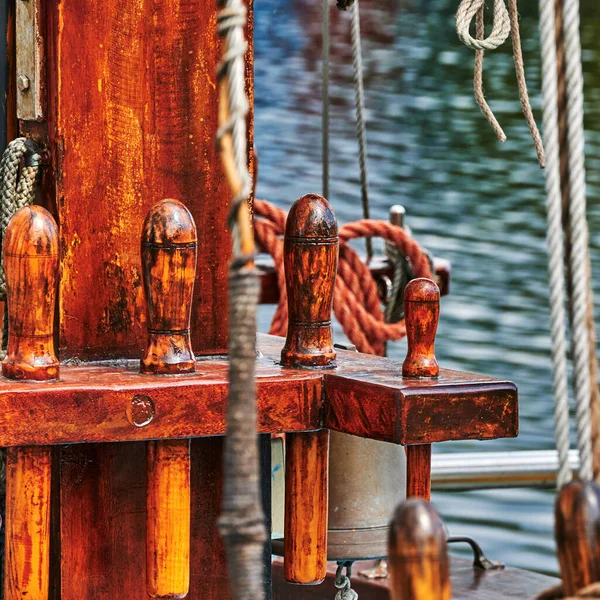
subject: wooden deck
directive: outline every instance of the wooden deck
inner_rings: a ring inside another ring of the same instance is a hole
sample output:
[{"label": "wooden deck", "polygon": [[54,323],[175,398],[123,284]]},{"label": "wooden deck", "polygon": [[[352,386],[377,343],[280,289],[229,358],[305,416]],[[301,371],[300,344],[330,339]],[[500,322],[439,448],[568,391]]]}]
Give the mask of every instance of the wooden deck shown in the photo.
[{"label": "wooden deck", "polygon": [[[496,571],[486,571],[473,567],[470,560],[451,556],[451,571],[452,599],[457,600],[485,600],[518,599],[529,600],[542,590],[557,584],[559,579],[511,567]],[[299,586],[286,583],[283,576],[283,561],[277,558],[273,565],[273,600],[332,600],[337,592],[333,582],[336,567],[336,563],[329,563],[327,577],[323,584],[316,586]],[[361,570],[370,568],[374,563],[370,562],[358,562],[353,566],[352,586],[358,593],[360,600],[390,600],[389,579],[370,580],[358,575]]]}]

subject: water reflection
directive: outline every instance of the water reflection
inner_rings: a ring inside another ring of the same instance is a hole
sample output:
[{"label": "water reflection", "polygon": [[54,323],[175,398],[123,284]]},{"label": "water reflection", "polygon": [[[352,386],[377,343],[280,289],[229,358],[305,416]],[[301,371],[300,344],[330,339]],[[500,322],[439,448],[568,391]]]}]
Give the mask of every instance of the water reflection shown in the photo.
[{"label": "water reflection", "polygon": [[[552,448],[553,438],[543,179],[526,123],[521,115],[511,53],[508,45],[486,57],[484,79],[487,97],[509,139],[500,145],[472,98],[473,53],[458,42],[452,25],[456,0],[361,0],[372,212],[376,218],[386,218],[389,205],[400,202],[406,206],[410,224],[421,242],[437,254],[453,261],[452,295],[443,300],[437,352],[442,365],[515,380],[520,390],[521,433],[517,440],[438,445],[437,451]],[[256,0],[256,143],[262,164],[258,193],[285,208],[303,193],[320,190],[320,2]],[[465,494],[434,494],[434,500],[453,532],[475,535],[491,558],[519,566],[550,572],[557,568],[553,557],[551,493],[533,490],[494,491]],[[341,223],[360,217],[360,190],[354,127],[349,15],[332,9],[331,156],[331,200]],[[585,78],[588,197],[593,262],[597,263],[599,251],[600,132],[600,42],[596,27],[600,18],[600,4],[592,0],[582,0],[582,37]],[[521,31],[527,76],[535,115],[541,121],[537,2],[521,0]],[[394,358],[403,358],[403,344],[391,347]],[[596,279],[596,299],[600,298],[600,280]]]}]

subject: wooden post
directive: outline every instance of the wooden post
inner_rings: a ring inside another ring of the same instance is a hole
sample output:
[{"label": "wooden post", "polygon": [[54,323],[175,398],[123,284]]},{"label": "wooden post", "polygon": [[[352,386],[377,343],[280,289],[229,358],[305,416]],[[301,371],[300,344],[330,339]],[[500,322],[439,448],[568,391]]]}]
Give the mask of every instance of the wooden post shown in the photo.
[{"label": "wooden post", "polygon": [[[6,230],[3,248],[3,258],[6,275],[9,324],[9,335],[7,355],[2,364],[2,373],[7,379],[30,380],[35,381],[57,379],[59,375],[59,365],[54,348],[53,331],[58,271],[58,229],[50,213],[39,206],[23,207],[13,216]],[[47,600],[49,595],[51,456],[50,447],[9,447],[6,460],[6,549],[4,595],[5,600]]]},{"label": "wooden post", "polygon": [[[407,286],[405,292],[405,313],[408,348],[407,355],[402,367],[402,377],[407,378],[426,378],[437,377],[439,373],[439,367],[434,353],[435,337],[439,315],[439,301],[440,295],[438,287],[434,282],[427,279],[413,279]],[[407,446],[407,497],[419,497],[429,501],[430,495],[431,455],[431,443],[413,446]]]},{"label": "wooden post", "polygon": [[[337,269],[338,251],[337,222],[329,204],[322,196],[306,195],[298,200],[290,210],[287,221],[284,250],[289,315],[287,339],[281,355],[281,363],[286,366],[313,368],[326,368],[334,366],[335,356],[332,339],[331,318],[335,277]],[[323,430],[309,433],[288,434],[286,441],[286,468],[284,544],[285,576],[288,581],[296,583],[313,584],[321,582],[326,574],[329,431]]]},{"label": "wooden post", "polygon": [[[175,200],[162,200],[151,209],[145,221],[142,236],[142,257],[144,285],[148,304],[148,344],[140,366],[142,373],[155,374],[191,373],[195,371],[195,359],[192,351],[189,328],[196,262],[197,244],[196,228],[192,216],[183,204]],[[184,598],[189,591],[190,565],[190,440],[149,441],[147,448],[147,587],[149,596],[160,598]]]},{"label": "wooden post", "polygon": [[391,585],[391,600],[450,600],[451,592],[446,537],[443,525],[435,510],[426,502],[420,499],[409,499],[399,505],[394,514],[390,527],[388,546],[388,560]]},{"label": "wooden post", "polygon": [[578,591],[584,587],[600,580],[600,486],[594,482],[575,480],[562,487],[555,504],[555,534],[565,597],[576,596]]}]

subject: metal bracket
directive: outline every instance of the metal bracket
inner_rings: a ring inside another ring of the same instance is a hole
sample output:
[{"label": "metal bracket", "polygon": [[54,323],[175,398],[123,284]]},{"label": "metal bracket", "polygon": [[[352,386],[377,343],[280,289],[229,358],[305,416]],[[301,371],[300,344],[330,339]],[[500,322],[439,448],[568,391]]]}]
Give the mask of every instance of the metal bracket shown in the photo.
[{"label": "metal bracket", "polygon": [[16,0],[16,55],[17,99],[17,118],[26,121],[42,121],[44,117],[43,101],[44,63],[44,42],[41,28],[43,21],[41,14],[41,0]]},{"label": "metal bracket", "polygon": [[505,568],[503,564],[498,562],[492,561],[486,558],[481,547],[473,539],[466,536],[447,537],[447,543],[459,543],[463,542],[468,544],[471,546],[473,553],[473,566],[485,570],[501,570]]}]

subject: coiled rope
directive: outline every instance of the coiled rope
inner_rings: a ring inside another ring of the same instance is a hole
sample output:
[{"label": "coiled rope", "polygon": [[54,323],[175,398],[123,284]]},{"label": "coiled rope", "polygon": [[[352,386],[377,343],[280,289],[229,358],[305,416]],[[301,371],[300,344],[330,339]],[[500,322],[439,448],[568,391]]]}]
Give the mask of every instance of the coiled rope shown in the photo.
[{"label": "coiled rope", "polygon": [[[428,255],[404,229],[384,221],[362,220],[339,227],[340,255],[334,293],[333,311],[345,334],[360,352],[383,354],[385,341],[402,339],[406,334],[404,321],[386,324],[376,283],[368,267],[348,244],[350,240],[365,237],[380,237],[389,242],[409,261],[415,277],[432,277],[432,269]],[[273,257],[280,296],[269,334],[283,336],[287,334],[287,298],[283,257],[283,236],[285,229],[286,212],[263,200],[255,200],[254,207],[256,240],[259,247]]]},{"label": "coiled rope", "polygon": [[246,115],[248,110],[248,102],[245,91],[245,66],[244,57],[247,46],[244,37],[246,10],[241,0],[220,0],[217,18],[219,36],[224,37],[222,61],[218,71],[220,86],[218,143],[225,173],[233,195],[230,223],[233,242],[233,258],[230,265],[229,284],[229,388],[226,419],[227,424],[225,445],[223,506],[219,527],[226,546],[232,596],[233,600],[260,600],[264,598],[263,575],[263,547],[267,536],[260,498],[255,378],[256,344],[256,309],[259,293],[259,279],[254,264],[254,241],[247,201],[251,188],[251,180],[247,167]]},{"label": "coiled rope", "polygon": [[[35,199],[36,187],[40,170],[40,158],[38,146],[31,140],[24,138],[17,138],[9,143],[0,160],[0,234],[3,240],[6,229],[13,215],[22,207],[33,204]],[[2,343],[0,351],[0,361],[5,357],[8,340],[8,333],[7,310],[5,304]],[[0,300],[6,301],[6,279],[3,264],[0,260]]]},{"label": "coiled rope", "polygon": [[[494,12],[492,30],[488,37],[484,37],[484,22],[485,0],[461,0],[456,15],[456,31],[461,42],[475,51],[474,86],[475,99],[482,112],[492,127],[498,139],[502,142],[506,141],[506,136],[485,98],[483,87],[483,62],[484,52],[496,49],[504,43],[508,37],[512,35],[513,49],[513,56],[521,106],[532,137],[540,166],[544,168],[545,162],[543,143],[532,112],[526,82],[520,37],[518,18],[517,0],[508,0],[508,10],[505,4],[505,0],[494,0]],[[470,30],[474,18],[476,19],[476,37],[471,37]]]}]

